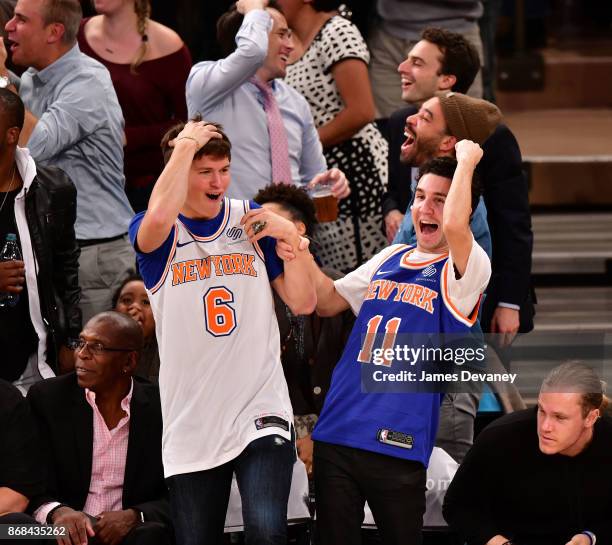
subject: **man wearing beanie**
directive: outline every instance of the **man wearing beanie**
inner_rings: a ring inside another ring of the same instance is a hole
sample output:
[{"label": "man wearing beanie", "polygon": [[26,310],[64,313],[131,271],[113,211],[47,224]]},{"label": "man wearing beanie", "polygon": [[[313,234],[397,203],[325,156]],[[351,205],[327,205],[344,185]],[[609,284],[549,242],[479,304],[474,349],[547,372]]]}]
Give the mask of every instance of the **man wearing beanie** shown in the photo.
[{"label": "man wearing beanie", "polygon": [[[492,248],[492,276],[483,305],[480,319],[483,331],[500,334],[503,345],[509,346],[517,332],[524,333],[533,330],[534,296],[531,281],[531,258],[533,239],[529,206],[527,181],[522,169],[522,157],[516,138],[505,124],[499,123],[492,134],[483,144],[484,155],[476,170],[483,185],[483,193]],[[405,61],[397,67],[402,79],[401,98],[410,105],[392,114],[388,124],[389,152],[389,187],[382,204],[386,233],[391,242],[408,242],[411,233],[410,214],[405,217],[407,223],[401,233],[397,234],[411,197],[410,180],[413,165],[400,162],[400,151],[405,139],[404,130],[406,119],[417,111],[419,106],[440,91],[466,92],[479,68],[471,43],[459,34],[437,28],[428,28],[423,31],[421,39],[409,53]],[[478,209],[472,220],[472,230],[478,242],[481,238],[475,224],[479,217]]]},{"label": "man wearing beanie", "polygon": [[[471,140],[482,145],[493,132],[501,121],[502,115],[498,108],[490,102],[454,92],[444,92],[426,101],[418,112],[407,119],[405,129],[405,141],[401,148],[402,161],[419,167],[434,157],[455,157],[455,144],[462,140]],[[442,448],[460,464],[473,442],[474,421],[479,403],[479,396],[474,393],[457,393],[445,396],[441,407],[439,428],[436,438],[436,446]],[[488,235],[487,214],[481,197],[477,210],[472,210],[471,229],[477,242],[490,254],[490,239]],[[407,214],[394,243],[414,244],[415,239],[411,214]]]},{"label": "man wearing beanie", "polygon": [[495,105],[489,102],[452,91],[437,93],[449,133],[457,138],[457,140],[469,139],[481,144],[491,135],[501,120],[501,112]]}]

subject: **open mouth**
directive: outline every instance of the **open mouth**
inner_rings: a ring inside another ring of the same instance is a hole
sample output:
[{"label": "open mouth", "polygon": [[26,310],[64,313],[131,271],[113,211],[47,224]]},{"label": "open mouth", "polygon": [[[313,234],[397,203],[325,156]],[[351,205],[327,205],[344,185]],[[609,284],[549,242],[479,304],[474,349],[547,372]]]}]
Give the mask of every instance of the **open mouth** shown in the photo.
[{"label": "open mouth", "polygon": [[401,86],[403,90],[407,89],[411,86],[413,82],[409,80],[402,78],[401,81]]},{"label": "open mouth", "polygon": [[415,136],[409,129],[405,129],[404,134],[406,138],[404,142],[401,147],[401,150],[404,151],[411,147],[414,144],[415,140]]},{"label": "open mouth", "polygon": [[439,226],[437,223],[433,222],[425,221],[421,220],[419,223],[419,228],[422,234],[429,235],[434,233],[438,230]]},{"label": "open mouth", "polygon": [[221,196],[220,192],[219,194],[206,193],[206,196],[210,199],[216,201],[221,197]]}]

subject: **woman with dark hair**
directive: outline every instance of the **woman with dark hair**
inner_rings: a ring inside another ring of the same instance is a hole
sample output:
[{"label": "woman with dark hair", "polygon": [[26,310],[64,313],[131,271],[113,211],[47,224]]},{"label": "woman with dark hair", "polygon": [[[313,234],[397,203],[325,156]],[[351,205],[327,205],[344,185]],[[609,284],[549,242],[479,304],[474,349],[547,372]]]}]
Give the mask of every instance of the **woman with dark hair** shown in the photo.
[{"label": "woman with dark hair", "polygon": [[132,270],[113,296],[113,309],[124,314],[131,316],[143,328],[144,344],[135,373],[136,375],[157,383],[158,379],[160,362],[155,331],[155,323],[147,292],[142,277]]},{"label": "woman with dark hair", "polygon": [[369,52],[357,27],[336,12],[341,0],[277,0],[298,41],[293,55],[297,60],[287,68],[286,82],[299,91],[309,102],[329,168],[337,167],[346,173],[351,186],[351,196],[339,203],[339,220],[321,224],[317,239],[322,243],[318,255],[324,264],[343,271],[352,270],[387,245],[381,229],[381,200],[387,180],[387,143],[374,124],[375,109],[368,74]]},{"label": "woman with dark hair", "polygon": [[153,184],[163,169],[163,162],[159,144],[162,136],[173,125],[187,117],[185,97],[185,83],[192,63],[189,51],[175,31],[149,18],[151,9],[149,0],[94,0],[94,6],[98,15],[83,20],[78,37],[79,45],[82,51],[105,65],[109,71],[125,118],[125,158],[126,194],[136,212],[146,209]]}]

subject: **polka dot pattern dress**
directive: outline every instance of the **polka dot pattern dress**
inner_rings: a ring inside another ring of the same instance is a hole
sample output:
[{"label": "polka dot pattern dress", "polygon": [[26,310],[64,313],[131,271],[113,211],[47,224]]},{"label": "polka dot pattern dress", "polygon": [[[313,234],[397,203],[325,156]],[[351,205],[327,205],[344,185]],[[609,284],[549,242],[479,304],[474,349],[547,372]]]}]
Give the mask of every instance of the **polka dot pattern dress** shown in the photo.
[{"label": "polka dot pattern dress", "polygon": [[[323,149],[329,168],[337,167],[345,173],[351,185],[351,196],[339,202],[339,221],[320,224],[316,238],[320,246],[315,252],[324,265],[346,272],[353,269],[371,257],[387,245],[382,230],[381,200],[387,180],[387,142],[374,124],[370,122],[351,138],[338,145]],[[299,91],[308,100],[317,128],[332,120],[344,107],[342,100],[331,73],[331,69],[336,63],[349,59],[359,59],[367,64],[370,60],[367,47],[358,29],[348,20],[340,16],[334,16],[325,23],[303,56],[295,63],[288,67],[285,81]]]}]

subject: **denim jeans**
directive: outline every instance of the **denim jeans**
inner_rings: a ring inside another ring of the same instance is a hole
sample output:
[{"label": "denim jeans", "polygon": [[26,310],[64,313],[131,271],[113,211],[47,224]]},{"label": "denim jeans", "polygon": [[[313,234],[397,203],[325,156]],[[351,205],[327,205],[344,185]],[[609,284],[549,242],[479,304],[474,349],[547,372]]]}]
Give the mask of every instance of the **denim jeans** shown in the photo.
[{"label": "denim jeans", "polygon": [[175,475],[167,478],[175,528],[176,542],[182,545],[215,545],[223,543],[224,525],[231,487],[232,475],[235,471],[238,486],[241,496],[246,545],[287,545],[287,506],[295,457],[294,443],[276,435],[269,435],[251,442],[237,458],[218,467],[198,472]]}]

